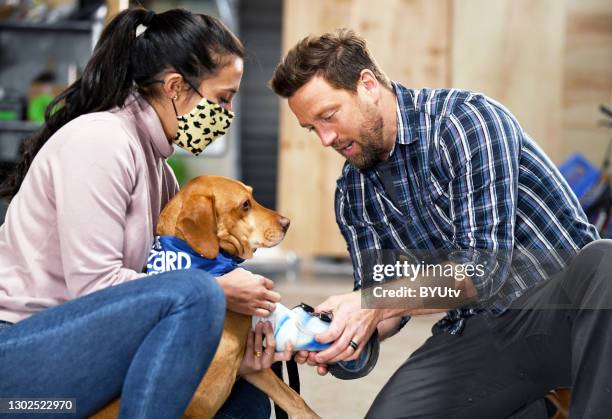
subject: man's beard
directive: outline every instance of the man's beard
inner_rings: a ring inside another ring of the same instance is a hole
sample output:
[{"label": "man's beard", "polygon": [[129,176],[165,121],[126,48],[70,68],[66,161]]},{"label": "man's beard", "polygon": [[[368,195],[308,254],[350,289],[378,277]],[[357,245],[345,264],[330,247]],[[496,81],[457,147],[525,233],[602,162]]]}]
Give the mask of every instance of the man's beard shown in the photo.
[{"label": "man's beard", "polygon": [[346,158],[349,163],[361,170],[368,170],[375,166],[380,162],[384,161],[386,152],[383,145],[383,123],[382,116],[376,112],[376,108],[372,106],[370,109],[362,109],[362,113],[365,117],[365,122],[362,126],[359,133],[359,140],[355,142],[361,147],[361,153],[353,156],[350,156]]}]

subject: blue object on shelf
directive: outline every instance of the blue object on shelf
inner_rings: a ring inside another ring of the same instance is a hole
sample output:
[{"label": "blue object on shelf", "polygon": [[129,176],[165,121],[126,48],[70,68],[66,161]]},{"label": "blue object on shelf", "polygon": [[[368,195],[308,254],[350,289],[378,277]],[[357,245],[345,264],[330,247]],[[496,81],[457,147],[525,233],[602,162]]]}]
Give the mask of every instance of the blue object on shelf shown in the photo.
[{"label": "blue object on shelf", "polygon": [[558,168],[567,181],[569,185],[576,195],[578,199],[581,199],[588,190],[596,184],[600,176],[600,170],[579,153],[574,153],[564,162]]}]

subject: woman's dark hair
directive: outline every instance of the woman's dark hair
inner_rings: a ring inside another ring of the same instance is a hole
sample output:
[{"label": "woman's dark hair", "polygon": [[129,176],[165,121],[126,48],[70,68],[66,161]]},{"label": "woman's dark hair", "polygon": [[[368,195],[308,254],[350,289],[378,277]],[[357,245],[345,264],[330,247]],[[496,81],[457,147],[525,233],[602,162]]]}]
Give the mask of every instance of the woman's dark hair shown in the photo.
[{"label": "woman's dark hair", "polygon": [[[219,20],[211,16],[194,14],[182,9],[174,9],[158,14],[142,8],[132,8],[119,13],[105,28],[81,77],[55,98],[46,110],[45,123],[39,131],[23,143],[21,160],[16,169],[0,186],[0,197],[11,199],[17,192],[35,156],[48,139],[65,124],[83,114],[107,110],[122,106],[135,86],[143,95],[151,95],[151,84],[166,70],[172,70],[181,74],[192,86],[198,86],[202,80],[214,74],[227,63],[231,56],[244,57],[244,47],[234,34]],[[137,37],[136,28],[143,24],[147,29]]]}]

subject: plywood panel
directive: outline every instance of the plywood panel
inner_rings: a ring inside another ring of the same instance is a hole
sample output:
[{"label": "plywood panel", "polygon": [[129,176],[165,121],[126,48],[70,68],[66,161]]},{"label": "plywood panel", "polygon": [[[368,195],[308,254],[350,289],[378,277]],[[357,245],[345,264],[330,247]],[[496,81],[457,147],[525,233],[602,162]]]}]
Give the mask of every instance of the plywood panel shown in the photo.
[{"label": "plywood panel", "polygon": [[353,18],[359,23],[358,30],[368,40],[371,50],[389,77],[407,86],[415,88],[428,87],[448,87],[450,82],[450,32],[451,26],[449,21],[451,9],[449,0],[424,1],[420,0],[400,0],[391,2],[373,12],[367,5],[369,1],[361,0]]},{"label": "plywood panel", "polygon": [[501,102],[513,112],[523,127],[543,148],[554,159],[558,159],[560,149],[563,73],[563,58],[565,31],[565,2],[557,0],[454,0],[453,21],[452,83],[454,87],[480,91]]},{"label": "plywood panel", "polygon": [[[336,179],[341,171],[342,159],[332,150],[323,149],[316,137],[300,127],[287,105],[286,101],[282,99],[280,121],[279,172],[278,196],[279,210],[292,220],[292,226],[283,244],[284,249],[296,251],[303,255],[324,254],[340,254],[345,248],[343,240],[334,222],[333,193]],[[320,0],[306,2],[290,0],[284,2],[283,41],[283,54],[302,38],[310,34],[319,34],[340,27],[347,26],[351,1],[331,2]]]},{"label": "plywood panel", "polygon": [[[341,27],[353,28],[364,37],[382,69],[392,78],[410,86],[443,86],[448,84],[448,5],[449,1],[405,0],[387,0],[376,2],[373,9],[373,2],[364,0],[314,1],[284,0],[283,48],[285,52],[299,40],[309,34],[320,34]],[[281,107],[279,182],[279,210],[292,219],[292,226],[283,244],[284,248],[296,251],[303,255],[346,255],[346,246],[336,225],[333,204],[335,181],[340,174],[343,158],[334,151],[322,147],[315,135],[307,133],[298,123],[283,99]]]},{"label": "plywood panel", "polygon": [[600,118],[597,109],[599,103],[611,104],[610,99],[612,92],[612,2],[608,0],[567,0],[566,48],[564,58],[563,119],[563,133],[560,148],[561,161],[574,151],[579,151],[595,164],[600,165],[610,137],[609,130],[597,127],[596,121]]},{"label": "plywood panel", "polygon": [[129,4],[129,0],[106,0],[107,14],[105,18],[105,24],[111,21],[113,17],[117,15],[121,11],[128,8]]}]

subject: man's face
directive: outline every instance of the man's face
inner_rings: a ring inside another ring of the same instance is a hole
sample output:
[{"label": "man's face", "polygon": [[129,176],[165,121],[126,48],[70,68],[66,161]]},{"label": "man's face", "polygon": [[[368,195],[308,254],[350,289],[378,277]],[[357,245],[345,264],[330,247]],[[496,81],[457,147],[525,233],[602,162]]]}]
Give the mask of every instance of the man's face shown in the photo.
[{"label": "man's face", "polygon": [[358,84],[357,93],[342,89],[336,89],[320,76],[316,76],[294,93],[288,100],[289,107],[296,116],[301,126],[316,132],[323,146],[332,147],[347,159],[350,164],[360,169],[368,169],[385,159],[386,155],[383,145],[383,121],[381,113],[376,104],[364,87]]}]

